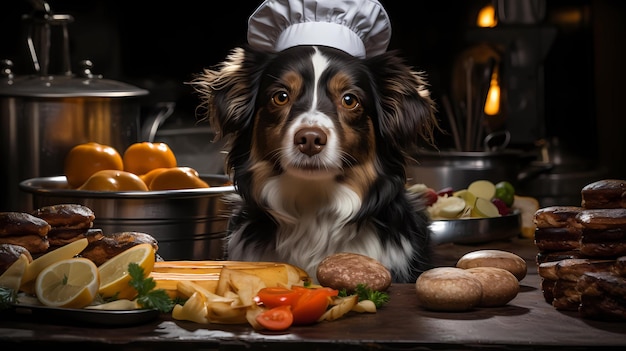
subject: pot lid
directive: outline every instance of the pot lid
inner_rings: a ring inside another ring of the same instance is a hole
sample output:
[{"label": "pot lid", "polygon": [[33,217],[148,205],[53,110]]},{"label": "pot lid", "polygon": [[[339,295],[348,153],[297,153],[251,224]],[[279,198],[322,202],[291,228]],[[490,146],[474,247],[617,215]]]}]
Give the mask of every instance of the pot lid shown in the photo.
[{"label": "pot lid", "polygon": [[0,96],[57,98],[66,97],[108,97],[112,98],[121,97],[130,97],[147,95],[148,91],[126,83],[102,78],[102,76],[94,75],[91,72],[92,63],[87,60],[81,63],[82,68],[80,75],[54,75],[19,77],[14,77],[12,70],[13,63],[9,60],[3,60],[2,64],[0,88]]}]

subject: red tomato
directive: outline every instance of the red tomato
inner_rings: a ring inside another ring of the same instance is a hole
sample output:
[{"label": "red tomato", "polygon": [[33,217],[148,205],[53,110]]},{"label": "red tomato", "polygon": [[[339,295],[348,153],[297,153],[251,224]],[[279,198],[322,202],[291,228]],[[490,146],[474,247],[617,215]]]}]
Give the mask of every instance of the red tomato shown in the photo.
[{"label": "red tomato", "polygon": [[315,288],[293,287],[293,290],[300,294],[291,311],[293,315],[293,324],[311,324],[316,322],[326,311],[330,302],[330,297],[338,295],[338,291],[330,288]]},{"label": "red tomato", "polygon": [[260,290],[257,295],[254,299],[257,304],[262,304],[268,308],[274,308],[279,306],[288,305],[293,306],[295,302],[300,295],[295,291],[287,288],[281,287],[267,287]]},{"label": "red tomato", "polygon": [[279,331],[284,330],[290,327],[294,320],[290,305],[283,305],[268,310],[260,314],[256,317],[256,321],[263,327],[269,330]]}]

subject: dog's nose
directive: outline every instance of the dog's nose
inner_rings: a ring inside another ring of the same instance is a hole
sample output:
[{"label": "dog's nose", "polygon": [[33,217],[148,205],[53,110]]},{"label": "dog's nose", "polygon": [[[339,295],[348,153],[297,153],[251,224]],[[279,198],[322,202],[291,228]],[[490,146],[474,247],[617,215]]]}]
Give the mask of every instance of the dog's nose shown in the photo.
[{"label": "dog's nose", "polygon": [[295,134],[294,139],[294,143],[298,148],[301,152],[309,156],[312,156],[322,151],[325,146],[327,142],[327,136],[322,129],[315,127],[305,128],[301,129]]}]

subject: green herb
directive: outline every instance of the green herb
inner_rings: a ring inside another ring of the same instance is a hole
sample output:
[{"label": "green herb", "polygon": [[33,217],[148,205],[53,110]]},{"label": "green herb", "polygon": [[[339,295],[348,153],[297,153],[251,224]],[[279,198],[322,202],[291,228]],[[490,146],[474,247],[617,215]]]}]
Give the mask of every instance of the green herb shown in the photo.
[{"label": "green herb", "polygon": [[357,284],[355,291],[349,294],[345,288],[339,291],[339,296],[344,297],[355,294],[358,295],[359,301],[370,300],[374,303],[377,308],[381,307],[389,301],[389,295],[385,292],[377,291],[370,288],[364,284]]},{"label": "green herb", "polygon": [[156,283],[152,277],[145,277],[143,268],[134,262],[129,264],[128,271],[131,278],[129,284],[138,291],[137,300],[138,304],[145,308],[156,309],[162,312],[167,313],[173,309],[175,303],[163,289],[155,289]]},{"label": "green herb", "polygon": [[0,287],[0,310],[6,309],[8,308],[13,304],[17,302],[17,293],[14,289],[4,287]]}]

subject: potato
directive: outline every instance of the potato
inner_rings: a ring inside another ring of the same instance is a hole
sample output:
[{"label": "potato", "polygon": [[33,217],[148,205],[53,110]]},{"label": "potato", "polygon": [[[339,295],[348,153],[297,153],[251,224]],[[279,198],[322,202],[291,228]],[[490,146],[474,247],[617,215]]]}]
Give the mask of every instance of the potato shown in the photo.
[{"label": "potato", "polygon": [[429,310],[455,312],[466,311],[478,306],[482,298],[482,285],[478,279],[471,273],[463,269],[454,267],[437,267],[426,271],[421,274],[416,281],[415,287],[419,304]]},{"label": "potato", "polygon": [[497,250],[489,250],[487,249],[470,252],[462,256],[457,262],[456,267],[459,268],[465,269],[477,267],[495,267],[505,269],[510,272],[520,281],[527,275],[527,265],[525,260],[516,254],[507,251]]},{"label": "potato", "polygon": [[319,284],[339,290],[344,289],[349,292],[354,292],[358,284],[363,284],[373,290],[380,291],[385,291],[391,284],[391,274],[389,270],[378,261],[368,256],[354,253],[343,252],[331,255],[322,260],[318,266],[316,274]]},{"label": "potato", "polygon": [[519,291],[519,282],[513,274],[507,270],[495,267],[474,267],[466,270],[474,275],[482,285],[482,296],[479,305],[481,307],[492,307],[503,306],[505,305],[516,297]]}]

